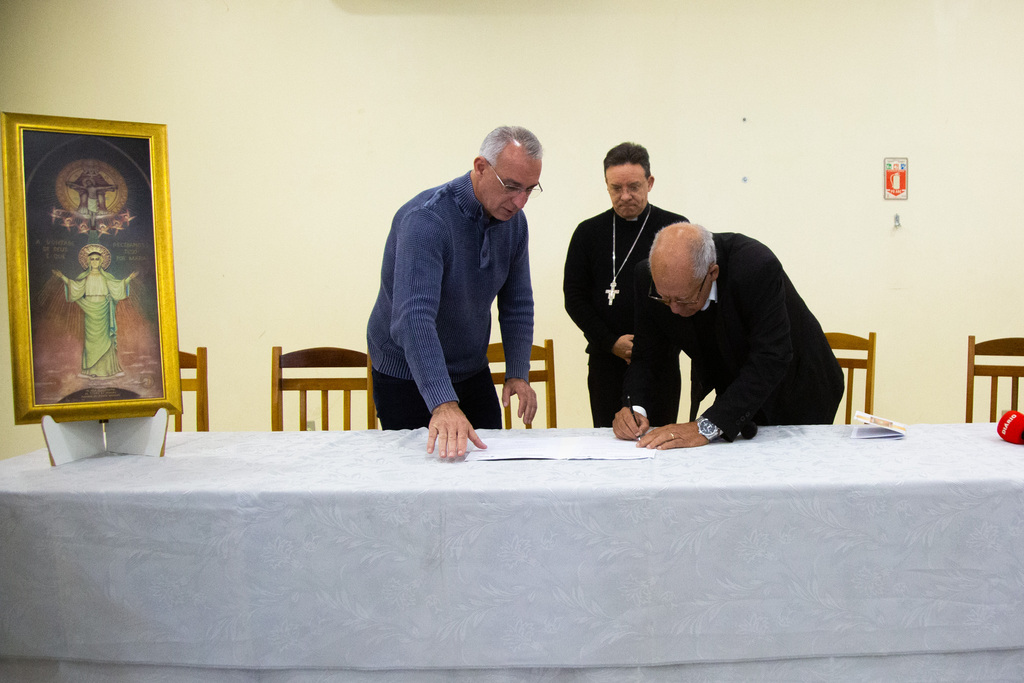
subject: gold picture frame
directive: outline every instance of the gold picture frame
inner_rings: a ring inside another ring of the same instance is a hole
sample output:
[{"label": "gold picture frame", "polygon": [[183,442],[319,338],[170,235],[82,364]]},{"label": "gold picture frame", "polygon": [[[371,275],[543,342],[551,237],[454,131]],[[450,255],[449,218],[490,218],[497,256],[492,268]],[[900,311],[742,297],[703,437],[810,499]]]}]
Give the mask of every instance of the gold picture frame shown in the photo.
[{"label": "gold picture frame", "polygon": [[39,423],[48,414],[57,422],[151,416],[162,407],[175,414],[181,407],[168,179],[166,127],[162,125],[22,114],[1,112],[7,263],[15,424]]}]

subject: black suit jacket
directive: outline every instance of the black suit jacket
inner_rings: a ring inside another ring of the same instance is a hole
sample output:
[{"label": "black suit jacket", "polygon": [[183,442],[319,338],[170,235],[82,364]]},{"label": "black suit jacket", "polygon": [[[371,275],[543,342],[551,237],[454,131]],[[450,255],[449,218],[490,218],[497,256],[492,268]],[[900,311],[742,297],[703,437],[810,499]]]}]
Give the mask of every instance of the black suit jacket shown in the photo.
[{"label": "black suit jacket", "polygon": [[623,397],[647,409],[652,426],[677,422],[678,397],[660,391],[659,376],[677,365],[680,349],[691,358],[691,421],[695,420],[699,404],[713,389],[717,392],[714,404],[704,413],[731,440],[748,421],[769,425],[832,423],[844,390],[844,376],[818,322],[791,283],[780,262],[764,244],[738,233],[719,233],[714,235],[719,270],[717,303],[712,324],[706,330],[718,350],[717,358],[701,349],[699,327],[708,320],[702,312],[684,319],[647,295],[652,290],[649,260],[641,262],[635,269],[636,327],[631,365],[627,373]]}]

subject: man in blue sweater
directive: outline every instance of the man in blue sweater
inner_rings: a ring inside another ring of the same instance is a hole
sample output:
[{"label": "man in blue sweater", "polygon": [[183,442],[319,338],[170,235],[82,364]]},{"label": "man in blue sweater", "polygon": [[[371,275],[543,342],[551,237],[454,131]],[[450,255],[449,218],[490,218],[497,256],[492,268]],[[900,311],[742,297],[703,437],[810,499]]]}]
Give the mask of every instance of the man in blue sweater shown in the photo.
[{"label": "man in blue sweater", "polygon": [[530,424],[537,410],[536,394],[527,381],[533,333],[533,301],[529,267],[527,222],[522,210],[532,193],[540,191],[542,147],[534,134],[522,127],[499,127],[487,135],[469,173],[417,195],[396,212],[384,250],[380,290],[368,322],[367,343],[373,365],[374,401],[383,429],[413,429],[428,426],[427,453],[433,453],[436,444],[442,459],[464,456],[468,440],[479,448],[486,448],[473,428],[501,428],[501,413],[486,355],[491,329],[491,305],[497,297],[499,325],[506,356],[506,377],[501,402],[507,406],[513,394],[519,398],[518,416]]}]

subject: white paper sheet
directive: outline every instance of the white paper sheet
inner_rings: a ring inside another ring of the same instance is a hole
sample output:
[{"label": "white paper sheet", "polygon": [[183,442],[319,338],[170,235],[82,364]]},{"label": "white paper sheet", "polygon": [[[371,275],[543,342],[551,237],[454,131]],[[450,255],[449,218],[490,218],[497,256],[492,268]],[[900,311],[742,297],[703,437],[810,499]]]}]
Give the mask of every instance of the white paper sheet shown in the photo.
[{"label": "white paper sheet", "polygon": [[512,431],[502,433],[500,438],[487,438],[488,449],[477,449],[473,446],[466,456],[467,461],[525,459],[551,459],[566,460],[583,459],[606,460],[623,460],[653,458],[657,451],[637,448],[635,441],[623,441],[610,435],[580,436],[572,438],[546,437],[533,434],[526,436],[517,435]]}]

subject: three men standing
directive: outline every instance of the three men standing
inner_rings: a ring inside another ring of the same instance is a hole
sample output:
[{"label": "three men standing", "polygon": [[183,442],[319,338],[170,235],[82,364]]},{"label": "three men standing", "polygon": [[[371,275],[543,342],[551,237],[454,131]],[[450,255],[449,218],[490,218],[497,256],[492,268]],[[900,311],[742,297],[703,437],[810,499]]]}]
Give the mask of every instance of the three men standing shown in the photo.
[{"label": "three men standing", "polygon": [[[610,149],[603,163],[612,209],[581,223],[572,236],[565,265],[563,286],[566,311],[587,337],[590,362],[588,382],[594,427],[612,426],[618,438],[637,439],[640,446],[666,448],[704,445],[719,436],[731,439],[754,425],[831,423],[843,392],[843,375],[819,326],[769,248],[740,234],[713,234],[647,202],[654,182],[646,149],[631,142]],[[417,195],[396,213],[385,247],[379,293],[368,323],[367,342],[373,364],[374,400],[384,429],[428,428],[427,453],[438,447],[442,458],[464,456],[468,442],[485,449],[474,428],[501,428],[501,413],[486,357],[491,328],[490,306],[496,298],[507,367],[502,403],[518,396],[520,417],[529,425],[537,410],[537,396],[528,383],[534,308],[529,266],[527,223],[522,210],[531,194],[540,190],[542,148],[534,135],[521,127],[500,127],[486,137],[469,173]],[[689,423],[676,423],[680,390],[679,351],[691,358],[691,414]],[[695,416],[701,400],[714,389],[716,401],[698,421]]]}]

